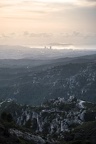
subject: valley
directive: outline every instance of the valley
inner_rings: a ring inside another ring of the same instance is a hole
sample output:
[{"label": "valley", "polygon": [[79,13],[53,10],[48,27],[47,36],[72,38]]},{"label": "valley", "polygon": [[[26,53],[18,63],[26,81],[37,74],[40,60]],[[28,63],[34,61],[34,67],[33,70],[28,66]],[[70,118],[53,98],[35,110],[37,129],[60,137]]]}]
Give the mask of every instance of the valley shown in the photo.
[{"label": "valley", "polygon": [[[35,105],[33,106],[39,105],[45,101],[51,98],[63,97],[67,100],[70,96],[74,96],[83,100],[86,100],[92,102],[96,102],[96,88],[95,90],[96,84],[96,55],[92,55],[88,56],[84,56],[75,58],[66,58],[62,59],[51,60],[51,64],[47,63],[44,61],[46,64],[42,64],[38,66],[30,66],[29,62],[29,61],[25,60],[25,64],[23,60],[18,60],[17,59],[16,65],[15,67],[11,65],[7,65],[9,67],[0,67],[0,100],[10,98],[15,100],[19,103],[31,105]],[[30,63],[34,63],[34,61],[30,60]],[[12,63],[14,63],[14,59],[13,61],[11,60]],[[23,61],[23,67],[22,65],[22,61]],[[10,62],[6,61],[10,64]],[[19,64],[20,66],[17,65]]]},{"label": "valley", "polygon": [[0,60],[0,131],[1,135],[0,138],[0,142],[6,144],[39,144],[95,144],[96,140],[96,54],[92,55],[89,55],[77,57],[69,57],[56,59],[46,60],[19,59]]}]

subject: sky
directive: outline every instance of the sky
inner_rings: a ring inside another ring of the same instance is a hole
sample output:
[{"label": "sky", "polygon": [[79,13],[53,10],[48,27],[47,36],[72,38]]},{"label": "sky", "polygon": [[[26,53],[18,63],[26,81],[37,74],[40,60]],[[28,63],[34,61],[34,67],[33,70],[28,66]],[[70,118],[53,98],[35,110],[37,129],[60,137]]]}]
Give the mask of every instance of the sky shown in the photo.
[{"label": "sky", "polygon": [[96,45],[96,0],[0,0],[0,45],[4,44],[5,45],[36,45],[59,44],[83,45]]}]

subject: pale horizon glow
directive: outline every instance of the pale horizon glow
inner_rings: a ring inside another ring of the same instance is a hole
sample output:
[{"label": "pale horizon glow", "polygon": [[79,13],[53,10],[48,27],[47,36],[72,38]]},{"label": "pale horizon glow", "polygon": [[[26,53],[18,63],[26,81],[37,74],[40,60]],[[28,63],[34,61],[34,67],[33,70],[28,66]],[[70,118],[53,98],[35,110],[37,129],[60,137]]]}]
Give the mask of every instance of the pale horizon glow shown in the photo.
[{"label": "pale horizon glow", "polygon": [[96,1],[94,0],[33,0],[0,0],[0,45],[4,44],[7,45],[46,45],[50,43],[62,43],[76,45],[96,45]]},{"label": "pale horizon glow", "polygon": [[50,0],[36,0],[39,2],[49,2],[54,3],[52,2],[63,3],[70,3],[77,2],[77,0],[52,0],[54,1]]}]

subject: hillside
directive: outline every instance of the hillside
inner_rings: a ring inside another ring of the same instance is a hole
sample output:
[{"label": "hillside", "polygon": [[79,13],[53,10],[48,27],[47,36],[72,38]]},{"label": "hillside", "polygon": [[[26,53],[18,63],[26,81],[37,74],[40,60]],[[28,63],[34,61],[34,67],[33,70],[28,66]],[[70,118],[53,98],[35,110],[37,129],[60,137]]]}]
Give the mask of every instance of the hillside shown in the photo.
[{"label": "hillside", "polygon": [[[1,136],[0,139],[1,142],[1,139],[4,143],[4,137],[6,137],[5,142],[6,144],[6,138],[8,142],[9,141],[13,141],[14,143],[27,144],[27,143],[31,144],[76,144],[74,143],[87,144],[88,142],[91,144],[95,144],[96,140],[95,133],[96,135],[96,118],[95,120],[96,114],[96,104],[91,103],[83,101],[74,97],[70,97],[67,101],[63,98],[51,99],[42,104],[41,106],[37,107],[33,107],[26,105],[21,105],[10,99],[5,101],[0,102],[0,111],[1,115],[0,124],[1,122],[0,129],[0,133],[2,130],[3,139],[3,141]],[[7,129],[6,134],[5,132],[5,128]],[[14,140],[14,136],[16,136],[15,138]],[[11,114],[12,116],[9,115]],[[3,144],[2,142],[0,143]]]},{"label": "hillside", "polygon": [[[45,67],[45,66],[33,68],[0,68],[0,100],[4,99],[9,98],[17,100],[19,103],[35,105],[41,104],[43,102],[51,98],[63,97],[68,100],[69,96],[74,96],[83,100],[91,101],[92,102],[96,102],[96,67],[95,58],[91,57],[91,62],[77,63],[61,64],[54,65],[49,67],[49,65]],[[75,62],[77,61],[76,59]]]}]

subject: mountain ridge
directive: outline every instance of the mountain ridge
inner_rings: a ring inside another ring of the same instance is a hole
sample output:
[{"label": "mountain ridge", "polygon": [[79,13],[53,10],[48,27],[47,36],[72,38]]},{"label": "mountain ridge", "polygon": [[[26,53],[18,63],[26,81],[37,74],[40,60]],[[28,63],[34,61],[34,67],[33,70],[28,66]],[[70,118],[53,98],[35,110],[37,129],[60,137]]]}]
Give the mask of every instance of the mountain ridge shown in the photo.
[{"label": "mountain ridge", "polygon": [[[25,141],[32,144],[47,144],[68,144],[72,142],[71,144],[73,144],[77,141],[81,144],[85,143],[89,140],[90,144],[95,144],[94,142],[96,140],[96,137],[93,137],[95,133],[93,129],[96,128],[96,118],[95,120],[96,114],[96,104],[83,101],[72,96],[66,101],[64,98],[61,98],[51,99],[42,104],[41,106],[35,107],[24,105],[19,104],[12,100],[11,99],[0,102],[0,110],[1,118],[3,121],[3,125],[7,126],[8,130],[7,134],[11,135],[10,139],[14,139],[12,137],[15,135],[17,139],[20,144],[20,138]],[[10,120],[9,113],[13,116]],[[10,121],[12,121],[14,120],[16,124],[15,125]],[[90,129],[88,129],[89,124],[90,125]],[[88,137],[86,140],[86,136]],[[90,137],[89,134],[90,132],[92,135],[90,133]],[[91,141],[92,139],[95,140]],[[4,126],[3,129],[4,131]]]}]

